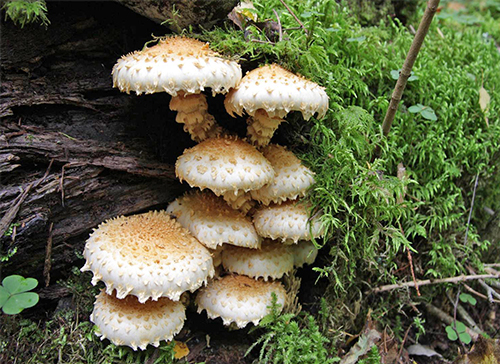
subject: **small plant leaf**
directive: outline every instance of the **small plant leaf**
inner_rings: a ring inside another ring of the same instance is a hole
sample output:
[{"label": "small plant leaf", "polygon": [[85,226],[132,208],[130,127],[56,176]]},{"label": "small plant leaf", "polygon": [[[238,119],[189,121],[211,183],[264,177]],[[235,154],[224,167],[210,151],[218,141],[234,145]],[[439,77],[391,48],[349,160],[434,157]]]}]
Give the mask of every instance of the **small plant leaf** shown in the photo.
[{"label": "small plant leaf", "polygon": [[433,109],[432,109],[428,107],[424,109],[421,112],[422,117],[429,120],[436,121],[437,119],[437,117]]},{"label": "small plant leaf", "polygon": [[456,341],[458,338],[458,336],[455,330],[450,326],[446,326],[445,330],[447,334],[448,339],[452,341]]},{"label": "small plant leaf", "polygon": [[477,301],[472,295],[465,293],[461,293],[459,297],[462,302],[467,303],[471,303],[469,304],[474,305],[478,302]]},{"label": "small plant leaf", "polygon": [[17,302],[23,309],[25,308],[29,308],[34,306],[38,303],[39,299],[39,295],[37,293],[31,292],[24,292],[26,293],[22,293],[14,295],[13,297],[15,297]]},{"label": "small plant leaf", "polygon": [[397,80],[399,78],[400,70],[393,70],[390,72],[392,79]]},{"label": "small plant leaf", "polygon": [[458,334],[460,334],[466,332],[466,328],[465,324],[461,323],[463,322],[457,321],[456,322],[456,330]]},{"label": "small plant leaf", "polygon": [[411,113],[417,113],[421,112],[424,108],[424,106],[420,104],[419,104],[408,107],[408,111]]},{"label": "small plant leaf", "polygon": [[472,339],[471,340],[471,336],[468,333],[464,332],[459,335],[459,337],[460,341],[465,344],[470,344]]},{"label": "small plant leaf", "polygon": [[0,286],[0,307],[3,307],[4,305],[7,301],[11,295],[10,294],[3,286]]},{"label": "small plant leaf", "polygon": [[479,91],[479,102],[481,110],[486,114],[489,110],[490,102],[491,98],[489,94],[485,88],[483,87],[481,87]]},{"label": "small plant leaf", "polygon": [[28,291],[34,289],[38,285],[38,281],[33,278],[25,278],[19,275],[12,275],[5,278],[2,282],[3,285],[7,290],[10,294],[14,294]]}]

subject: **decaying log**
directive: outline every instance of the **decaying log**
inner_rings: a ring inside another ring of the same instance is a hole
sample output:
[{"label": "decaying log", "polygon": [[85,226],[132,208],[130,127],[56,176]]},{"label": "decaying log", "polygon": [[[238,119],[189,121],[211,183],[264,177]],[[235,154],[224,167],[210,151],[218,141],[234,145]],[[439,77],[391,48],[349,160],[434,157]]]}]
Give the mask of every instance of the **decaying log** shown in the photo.
[{"label": "decaying log", "polygon": [[174,32],[179,32],[191,26],[196,26],[201,25],[206,29],[225,19],[232,9],[238,4],[239,0],[208,0],[204,1],[182,0],[116,0],[120,3],[153,21],[160,24],[162,23]]}]

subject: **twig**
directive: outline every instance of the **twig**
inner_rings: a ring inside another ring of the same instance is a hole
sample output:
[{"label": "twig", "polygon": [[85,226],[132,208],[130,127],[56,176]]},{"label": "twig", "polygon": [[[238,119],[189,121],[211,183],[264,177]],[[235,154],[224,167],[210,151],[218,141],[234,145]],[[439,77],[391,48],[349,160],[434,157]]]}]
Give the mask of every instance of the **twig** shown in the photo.
[{"label": "twig", "polygon": [[[497,297],[495,298],[500,298],[500,294],[499,294],[491,287],[487,284],[486,284],[484,280],[480,279],[478,281],[481,286],[485,289],[487,297],[489,302],[493,304],[494,300],[493,296]],[[470,266],[467,266],[467,270],[472,274],[476,273],[475,272]]]},{"label": "twig", "polygon": [[280,0],[281,3],[285,6],[288,11],[293,17],[304,31],[306,34],[307,35],[308,35],[308,31],[303,24],[294,13],[288,6],[284,1],[285,0]]},{"label": "twig", "polygon": [[280,19],[279,15],[274,8],[273,11],[277,19],[278,26],[279,32],[279,36],[278,41],[282,41],[283,33],[282,25]]},{"label": "twig", "polygon": [[45,280],[45,284],[47,288],[48,287],[50,283],[50,278],[51,262],[52,244],[53,238],[52,240],[53,235],[52,232],[54,223],[52,221],[49,227],[49,235],[47,241],[46,252],[44,266],[43,275]]},{"label": "twig", "polygon": [[465,238],[465,244],[463,245],[467,245],[468,234],[470,225],[470,222],[474,205],[477,187],[478,185],[478,181],[479,173],[476,174],[476,175],[472,198],[471,205],[468,217],[466,229]]},{"label": "twig", "polygon": [[[382,125],[383,136],[386,137],[389,133],[391,127],[409,77],[410,77],[412,69],[429,28],[433,18],[437,10],[440,0],[429,0],[426,9],[413,41],[411,45],[401,71],[391,98],[391,100]],[[375,150],[373,158],[374,159],[378,158],[380,154],[380,148],[378,144]]]},{"label": "twig", "polygon": [[[457,306],[456,304],[458,314],[473,330],[479,332],[477,333],[482,333],[482,331],[478,326],[476,323],[461,304],[457,301]],[[448,298],[452,303],[454,301],[453,300],[449,292],[447,290],[446,294]],[[460,292],[459,290],[457,297],[459,297]]]},{"label": "twig", "polygon": [[[490,278],[495,278],[499,279],[500,275],[494,274],[482,274],[480,275],[463,275],[455,277],[451,277],[440,279],[436,279],[420,280],[416,282],[419,286],[434,284],[445,283],[456,283],[470,280],[474,280]],[[377,293],[405,287],[415,287],[415,282],[404,282],[402,283],[382,286],[375,288],[370,292]]]},{"label": "twig", "polygon": [[398,354],[397,361],[399,363],[401,363],[401,357],[403,348],[404,350],[404,345],[406,341],[408,334],[412,326],[412,324],[410,324],[405,333],[403,340],[401,344],[401,347]]},{"label": "twig", "polygon": [[[486,300],[488,300],[488,297],[485,295],[475,290],[466,284],[464,282],[463,285],[468,291],[477,296]],[[494,303],[500,303],[500,300],[493,300]]]},{"label": "twig", "polygon": [[500,263],[488,263],[483,265],[486,267],[499,267],[500,269]]},{"label": "twig", "polygon": [[[453,325],[454,319],[449,315],[445,312],[431,304],[427,303],[424,303],[428,313],[429,313],[436,317],[448,325]],[[474,341],[478,338],[479,335],[480,334],[466,326],[466,331],[471,337]]]}]

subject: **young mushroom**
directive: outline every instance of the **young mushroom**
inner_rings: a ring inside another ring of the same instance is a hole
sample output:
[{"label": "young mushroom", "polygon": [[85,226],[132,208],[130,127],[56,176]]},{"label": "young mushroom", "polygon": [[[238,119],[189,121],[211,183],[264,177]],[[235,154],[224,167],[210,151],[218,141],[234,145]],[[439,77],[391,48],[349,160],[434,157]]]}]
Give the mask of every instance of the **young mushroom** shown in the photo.
[{"label": "young mushroom", "polygon": [[273,181],[259,189],[251,191],[252,198],[265,205],[269,205],[272,202],[279,204],[287,200],[293,200],[305,196],[308,189],[314,182],[313,172],[303,165],[299,159],[290,151],[286,147],[275,144],[270,144],[260,150],[267,160],[269,160],[275,172],[275,177]]},{"label": "young mushroom", "polygon": [[210,252],[185,229],[164,211],[156,211],[137,215],[117,217],[104,222],[91,234],[85,246],[84,255],[86,262],[81,271],[93,271],[92,285],[101,280],[106,284],[106,293],[111,294],[115,289],[117,299],[122,299],[128,295],[135,295],[142,304],[149,299],[157,300],[161,297],[167,297],[175,301],[179,300],[181,294],[186,291],[195,291],[214,275],[214,268]]},{"label": "young mushroom", "polygon": [[242,328],[251,322],[257,326],[261,319],[269,313],[269,307],[272,302],[272,293],[275,292],[277,299],[277,303],[282,309],[286,299],[286,291],[280,282],[265,282],[244,276],[236,275],[228,275],[212,281],[205,287],[198,292],[195,301],[198,306],[198,314],[205,310],[209,318],[222,318],[224,325],[229,325],[234,322],[238,328]]},{"label": "young mushroom", "polygon": [[206,140],[187,150],[177,159],[175,169],[177,177],[182,181],[186,181],[190,186],[202,189],[208,188],[218,196],[222,196],[229,205],[246,213],[251,207],[251,197],[248,192],[262,187],[274,179],[274,171],[270,163],[255,147],[236,137],[219,137]]},{"label": "young mushroom", "polygon": [[236,89],[230,90],[225,100],[226,111],[233,117],[235,113],[240,116],[245,112],[249,115],[247,135],[251,142],[259,147],[267,145],[284,117],[291,111],[300,111],[306,120],[316,113],[321,119],[328,109],[328,97],[324,88],[275,64],[271,64],[252,70],[245,75]]},{"label": "young mushroom", "polygon": [[135,351],[138,348],[144,351],[149,343],[157,348],[162,340],[169,341],[182,329],[186,317],[184,305],[178,301],[173,301],[164,297],[155,301],[149,300],[141,304],[135,296],[128,296],[121,300],[112,295],[108,295],[105,291],[101,291],[94,304],[94,309],[90,316],[90,320],[98,327],[96,333],[102,340],[106,338],[116,345],[127,345]]},{"label": "young mushroom", "polygon": [[210,191],[203,191],[195,190],[187,193],[183,196],[178,198],[168,206],[167,212],[173,215],[180,224],[191,232],[202,244],[211,249],[215,249],[225,243],[233,245],[256,249],[260,247],[261,239],[257,234],[250,218],[241,212],[232,208],[226,203],[222,197],[217,197]]},{"label": "young mushroom", "polygon": [[172,96],[170,104],[171,109],[177,111],[176,122],[184,124],[184,130],[190,133],[192,139],[198,142],[217,135],[222,131],[216,123],[213,116],[209,114],[206,98],[202,92],[207,88],[211,88],[213,94],[218,93],[225,93],[238,84],[242,77],[241,68],[237,63],[223,58],[217,53],[209,49],[208,44],[191,38],[175,36],[162,39],[154,46],[130,53],[120,58],[112,69],[113,85],[124,92],[134,91],[139,95],[143,93],[149,94],[159,92],[166,92]]}]

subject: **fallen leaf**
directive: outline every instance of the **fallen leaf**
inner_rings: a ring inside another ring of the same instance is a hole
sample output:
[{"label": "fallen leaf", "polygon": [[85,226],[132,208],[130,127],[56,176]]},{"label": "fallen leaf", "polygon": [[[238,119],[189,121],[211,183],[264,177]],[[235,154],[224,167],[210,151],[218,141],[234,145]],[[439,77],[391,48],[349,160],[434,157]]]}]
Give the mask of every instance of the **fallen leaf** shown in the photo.
[{"label": "fallen leaf", "polygon": [[407,350],[409,354],[409,355],[422,356],[432,357],[433,356],[437,356],[441,357],[441,354],[438,353],[432,349],[427,346],[426,346],[419,344],[415,344],[408,347]]},{"label": "fallen leaf", "polygon": [[174,351],[174,357],[175,359],[179,359],[183,358],[189,354],[189,349],[185,342],[175,341],[175,345],[173,349]]},{"label": "fallen leaf", "polygon": [[357,363],[361,356],[366,355],[371,349],[381,338],[381,334],[377,330],[373,329],[367,329],[359,338],[358,342],[353,346],[345,357],[341,360],[340,364],[353,364]]},{"label": "fallen leaf", "polygon": [[479,104],[482,111],[485,117],[485,121],[487,125],[488,126],[489,126],[488,119],[486,115],[488,113],[490,104],[491,97],[487,91],[484,87],[481,87],[479,91]]}]

